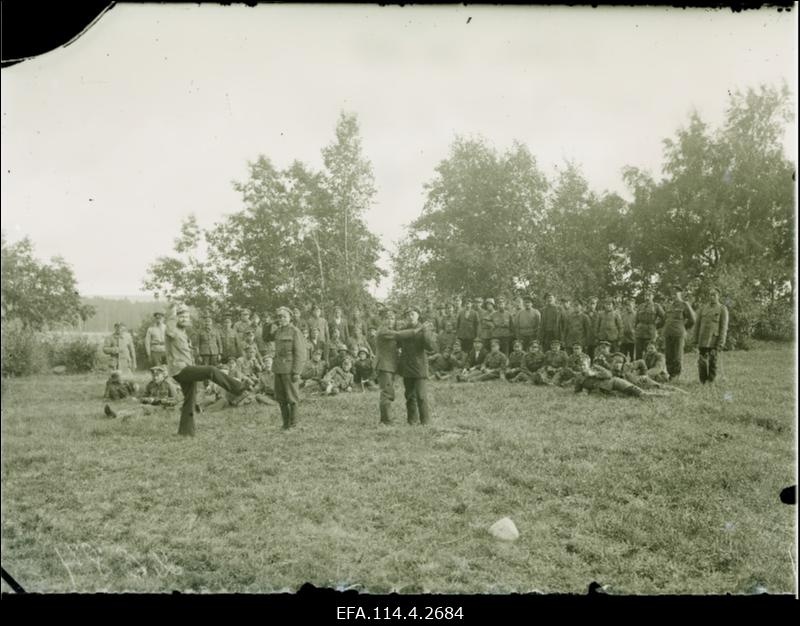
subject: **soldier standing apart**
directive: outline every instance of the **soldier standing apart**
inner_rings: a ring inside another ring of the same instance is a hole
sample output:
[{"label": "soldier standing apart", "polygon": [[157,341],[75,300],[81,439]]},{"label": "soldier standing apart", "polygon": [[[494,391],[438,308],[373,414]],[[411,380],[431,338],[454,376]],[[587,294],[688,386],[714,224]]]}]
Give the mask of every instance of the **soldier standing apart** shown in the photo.
[{"label": "soldier standing apart", "polygon": [[242,346],[239,337],[234,328],[232,323],[232,319],[230,315],[224,316],[224,325],[221,333],[222,347],[223,345],[222,356],[222,360],[226,363],[231,359],[239,358],[243,353]]},{"label": "soldier standing apart", "polygon": [[380,391],[379,400],[380,424],[391,424],[391,407],[395,397],[394,383],[398,365],[398,354],[395,334],[396,328],[396,320],[394,311],[385,308],[382,312],[383,319],[377,333],[377,359],[376,366],[378,383]]},{"label": "soldier standing apart", "polygon": [[103,353],[112,356],[111,370],[119,371],[124,375],[130,374],[136,367],[136,358],[132,340],[126,330],[124,324],[120,323],[114,323],[114,333],[107,337],[104,343]]},{"label": "soldier standing apart", "polygon": [[404,378],[405,395],[407,412],[407,419],[409,424],[428,424],[430,420],[427,391],[428,363],[426,351],[436,352],[436,348],[434,334],[429,324],[421,325],[419,321],[420,313],[416,307],[410,307],[407,312],[409,328],[396,332],[396,338],[401,351],[400,360],[400,370]]},{"label": "soldier standing apart", "polygon": [[709,298],[708,303],[701,307],[697,317],[694,333],[694,340],[698,347],[699,354],[698,361],[699,379],[701,383],[714,382],[716,377],[718,358],[718,352],[724,348],[727,336],[729,317],[728,308],[719,301],[720,291],[713,287],[709,292]]},{"label": "soldier standing apart", "polygon": [[666,366],[670,382],[678,378],[681,374],[686,332],[694,326],[696,319],[695,313],[690,305],[682,299],[682,289],[676,285],[672,290],[673,299],[667,306],[665,310],[665,317],[664,330]]},{"label": "soldier standing apart", "polygon": [[247,391],[248,386],[227,375],[214,366],[198,366],[194,365],[191,343],[186,330],[190,324],[189,309],[185,306],[171,302],[167,310],[165,338],[169,374],[180,384],[184,397],[178,434],[194,437],[195,431],[194,414],[196,403],[196,383],[209,380],[239,398]]},{"label": "soldier standing apart", "polygon": [[287,307],[281,307],[277,310],[278,328],[275,333],[275,355],[272,367],[275,379],[274,384],[275,400],[279,404],[283,420],[283,429],[288,429],[296,426],[297,416],[297,406],[299,402],[299,390],[298,386],[303,369],[307,351],[301,331],[291,323],[292,312]]},{"label": "soldier standing apart", "polygon": [[477,336],[479,324],[479,313],[473,309],[473,303],[468,299],[464,303],[464,308],[459,311],[457,319],[456,330],[456,335],[461,344],[462,349],[467,352],[471,350],[473,342]]},{"label": "soldier standing apart", "polygon": [[164,315],[160,311],[153,314],[154,319],[152,324],[147,329],[144,340],[144,345],[149,364],[151,368],[157,366],[166,364],[165,332]]},{"label": "soldier standing apart", "polygon": [[647,343],[656,340],[657,333],[657,329],[663,325],[664,317],[664,312],[662,307],[653,301],[653,294],[651,290],[647,289],[644,294],[645,300],[638,308],[635,319],[635,360],[642,359],[645,352]]}]

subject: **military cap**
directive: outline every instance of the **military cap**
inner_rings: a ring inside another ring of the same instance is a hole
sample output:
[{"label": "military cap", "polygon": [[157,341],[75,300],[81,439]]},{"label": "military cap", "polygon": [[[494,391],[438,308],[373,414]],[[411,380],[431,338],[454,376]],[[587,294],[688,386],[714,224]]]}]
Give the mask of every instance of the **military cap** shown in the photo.
[{"label": "military cap", "polygon": [[247,314],[249,315],[251,311],[247,308],[242,308],[241,310],[241,314]]},{"label": "military cap", "polygon": [[164,314],[161,312],[154,312],[153,315],[153,317],[164,317]]},{"label": "military cap", "polygon": [[490,298],[486,298],[484,302],[487,304],[490,304],[495,305],[495,301],[494,298],[488,297]]},{"label": "military cap", "polygon": [[613,359],[620,358],[624,361],[628,360],[627,359],[626,355],[620,352],[616,352],[611,355],[612,360]]},{"label": "military cap", "polygon": [[532,300],[531,296],[523,296],[523,302],[532,302]]},{"label": "military cap", "polygon": [[151,372],[155,372],[162,371],[166,368],[164,368],[160,365],[157,365],[149,368]]},{"label": "military cap", "polygon": [[507,299],[503,296],[501,295],[497,297],[497,301],[499,302],[501,301],[505,302],[506,300]]},{"label": "military cap", "polygon": [[176,310],[176,314],[180,314],[189,312],[189,307],[184,304],[182,304],[178,306]]},{"label": "military cap", "polygon": [[284,312],[291,317],[293,316],[292,312],[288,307],[282,306],[276,310],[276,315],[279,315]]},{"label": "military cap", "polygon": [[416,311],[418,315],[422,315],[420,309],[416,306],[411,305],[407,307],[405,313],[407,314],[412,311]]},{"label": "military cap", "polygon": [[358,351],[358,355],[359,357],[362,353],[368,356],[369,356],[369,352],[364,348],[360,348]]},{"label": "military cap", "polygon": [[611,344],[607,341],[606,340],[602,340],[597,343],[598,346],[605,346],[610,347]]}]

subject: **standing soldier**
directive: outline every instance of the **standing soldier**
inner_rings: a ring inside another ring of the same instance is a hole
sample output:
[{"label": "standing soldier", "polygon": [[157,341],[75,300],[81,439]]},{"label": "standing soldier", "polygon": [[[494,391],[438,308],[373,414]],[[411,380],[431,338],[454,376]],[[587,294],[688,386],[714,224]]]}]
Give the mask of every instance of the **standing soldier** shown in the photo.
[{"label": "standing soldier", "polygon": [[635,319],[635,359],[637,360],[642,358],[648,342],[656,340],[657,333],[657,329],[663,325],[664,316],[664,312],[662,307],[654,302],[652,290],[648,289],[644,293],[645,300],[638,308]]},{"label": "standing soldier", "polygon": [[541,321],[541,315],[538,310],[533,308],[531,297],[527,296],[523,298],[523,308],[515,313],[513,320],[513,326],[516,339],[522,342],[524,350],[527,351],[531,343],[534,339],[538,340]]},{"label": "standing soldier", "polygon": [[[597,321],[599,313],[597,309],[599,300],[596,296],[592,296],[589,300],[586,312],[590,323],[585,346],[586,352],[591,360],[594,356],[594,352],[597,343],[596,332]],[[565,347],[566,347],[571,344],[566,344]]]},{"label": "standing soldier", "polygon": [[414,424],[419,423],[423,425],[428,424],[430,420],[427,392],[428,362],[426,351],[436,352],[435,338],[430,323],[421,325],[419,321],[420,311],[415,307],[410,307],[406,313],[408,320],[408,328],[395,333],[400,350],[399,368],[404,378],[404,384],[408,424]]},{"label": "standing soldier", "polygon": [[299,307],[295,307],[292,311],[292,316],[291,323],[303,333],[305,328],[309,328],[305,319],[302,315]]},{"label": "standing soldier", "polygon": [[540,345],[545,347],[549,347],[554,339],[560,340],[563,328],[563,325],[560,308],[555,304],[555,297],[549,293],[545,295],[546,303],[542,310],[539,341]]},{"label": "standing soldier", "polygon": [[257,313],[253,313],[251,320],[255,341],[259,354],[263,356],[266,352],[266,344],[263,338],[263,325],[259,316]]},{"label": "standing soldier", "polygon": [[566,347],[570,347],[578,343],[585,349],[587,349],[591,322],[589,316],[583,312],[583,306],[581,302],[576,299],[575,304],[567,315],[563,324],[564,330],[562,340],[562,344]]},{"label": "standing soldier", "polygon": [[303,337],[300,330],[291,324],[292,312],[286,307],[280,307],[277,311],[278,328],[275,334],[275,355],[272,366],[274,377],[275,400],[279,404],[283,421],[283,429],[288,429],[294,427],[297,421],[297,407],[300,398],[298,387],[307,351]]},{"label": "standing soldier", "polygon": [[147,329],[144,340],[144,346],[150,367],[166,364],[165,332],[164,315],[160,312],[153,313],[154,321]]},{"label": "standing soldier", "polygon": [[492,314],[492,339],[498,339],[501,351],[507,358],[510,352],[511,342],[513,335],[512,328],[513,326],[512,315],[506,308],[506,304],[505,297],[501,296],[498,299],[498,310]]},{"label": "standing soldier", "polygon": [[240,314],[240,319],[234,325],[234,329],[239,338],[241,344],[244,345],[244,341],[247,331],[252,330],[252,326],[250,318],[250,311],[247,309],[243,309]]},{"label": "standing soldier", "polygon": [[484,346],[489,346],[493,335],[495,304],[495,299],[489,298],[484,299],[484,305],[485,309],[479,313],[479,323],[478,336],[482,341]]},{"label": "standing soldier", "polygon": [[701,383],[711,382],[715,381],[717,371],[718,353],[724,348],[728,331],[729,315],[727,307],[720,302],[720,291],[713,287],[709,292],[709,302],[700,308],[694,330],[694,339],[699,351],[698,363],[699,377]]},{"label": "standing soldier", "polygon": [[224,316],[224,324],[220,336],[222,343],[222,360],[226,363],[231,359],[236,359],[243,355],[242,345],[232,323],[232,319],[230,315]]},{"label": "standing soldier", "polygon": [[247,384],[230,377],[214,366],[195,366],[191,346],[186,330],[191,322],[188,307],[171,302],[167,311],[165,337],[169,374],[180,384],[184,399],[181,411],[181,416],[178,434],[190,436],[195,435],[194,413],[196,405],[196,383],[209,380],[241,399],[249,388]]},{"label": "standing soldier", "polygon": [[119,371],[123,375],[129,375],[137,368],[134,346],[129,334],[126,331],[124,324],[120,323],[114,323],[114,333],[107,337],[104,343],[103,353],[111,356],[111,370]]},{"label": "standing soldier", "polygon": [[333,318],[329,323],[329,335],[333,340],[334,336],[334,330],[338,329],[339,335],[339,341],[346,342],[349,337],[349,331],[347,321],[344,319],[342,310],[340,306],[335,306]]},{"label": "standing soldier", "polygon": [[[308,322],[312,337],[313,337],[313,332],[311,332],[314,328],[317,328],[319,333],[318,337],[325,345],[329,344],[331,338],[327,321],[322,316],[322,311],[320,305],[314,305],[312,312],[312,316]],[[327,354],[324,357],[327,362]]]},{"label": "standing soldier", "polygon": [[364,338],[368,337],[368,329],[366,320],[360,307],[356,306],[353,310],[348,330],[349,330],[349,336],[354,337],[357,332]]},{"label": "standing soldier", "polygon": [[610,343],[611,348],[611,352],[616,353],[623,335],[624,327],[621,315],[614,308],[612,298],[605,298],[603,305],[603,310],[596,314],[594,337],[595,346],[598,341],[606,341]]},{"label": "standing soldier", "polygon": [[378,383],[380,391],[379,400],[380,424],[391,424],[391,407],[395,396],[394,385],[395,377],[398,367],[398,354],[395,334],[396,328],[396,318],[393,310],[387,308],[382,311],[383,319],[377,333],[377,359],[376,366]]},{"label": "standing soldier", "polygon": [[666,366],[670,382],[678,378],[681,374],[686,332],[694,326],[696,319],[695,313],[690,305],[682,299],[682,290],[678,285],[672,288],[673,299],[667,306],[665,310],[665,319],[663,332],[665,343]]},{"label": "standing soldier", "polygon": [[461,344],[462,349],[467,352],[471,350],[473,342],[477,336],[479,323],[478,312],[473,309],[473,303],[468,299],[464,303],[464,308],[459,311],[457,319],[456,330],[456,335]]},{"label": "standing soldier", "polygon": [[622,323],[623,325],[621,350],[629,361],[634,360],[635,352],[635,321],[636,315],[635,300],[629,297],[626,301],[625,307],[621,314]]},{"label": "standing soldier", "polygon": [[222,340],[219,332],[214,328],[212,319],[209,317],[205,317],[203,329],[197,333],[195,341],[195,348],[197,352],[199,365],[205,365],[218,366],[223,352]]}]

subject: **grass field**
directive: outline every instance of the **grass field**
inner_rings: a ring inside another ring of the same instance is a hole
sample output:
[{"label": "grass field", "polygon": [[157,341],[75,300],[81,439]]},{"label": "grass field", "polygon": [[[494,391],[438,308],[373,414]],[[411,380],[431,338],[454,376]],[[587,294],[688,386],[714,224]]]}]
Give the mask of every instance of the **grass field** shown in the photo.
[{"label": "grass field", "polygon": [[[584,593],[591,580],[608,585],[612,592],[630,594],[745,593],[760,584],[772,593],[795,592],[794,508],[780,504],[779,490],[795,482],[794,347],[766,345],[755,351],[724,354],[724,376],[714,387],[698,385],[693,355],[686,355],[683,386],[691,395],[646,401],[577,395],[570,390],[493,383],[432,385],[434,423],[427,428],[406,426],[400,382],[393,426],[379,427],[376,391],[329,398],[309,397],[302,406],[301,429],[283,434],[277,409],[253,406],[198,416],[195,439],[177,437],[177,411],[123,421],[102,419],[103,380],[86,376],[47,376],[3,381],[2,452],[2,564],[27,591],[159,591],[266,592],[298,588],[302,583],[375,592],[505,593],[509,592]],[[501,542],[486,529],[504,515],[512,518],[521,533],[517,542]]]}]

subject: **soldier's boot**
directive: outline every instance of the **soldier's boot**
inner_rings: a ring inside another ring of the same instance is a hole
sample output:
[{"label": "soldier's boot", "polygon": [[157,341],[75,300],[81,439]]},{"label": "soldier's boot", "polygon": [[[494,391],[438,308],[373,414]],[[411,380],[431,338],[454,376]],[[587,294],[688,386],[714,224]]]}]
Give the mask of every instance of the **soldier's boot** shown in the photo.
[{"label": "soldier's boot", "polygon": [[289,413],[289,408],[287,404],[281,403],[280,408],[282,419],[282,426],[285,431],[291,428],[291,421]]},{"label": "soldier's boot", "polygon": [[388,403],[381,402],[379,403],[380,417],[380,423],[383,424],[388,425],[392,423],[390,412],[390,407],[389,409]]},{"label": "soldier's boot", "polygon": [[290,423],[290,427],[295,427],[297,424],[298,408],[296,403],[292,403],[288,405],[289,419]]}]

